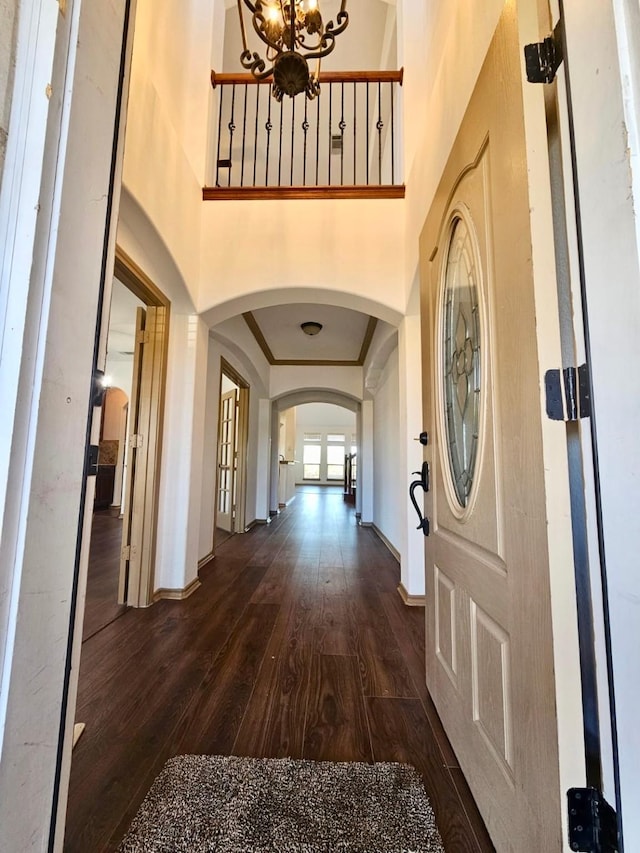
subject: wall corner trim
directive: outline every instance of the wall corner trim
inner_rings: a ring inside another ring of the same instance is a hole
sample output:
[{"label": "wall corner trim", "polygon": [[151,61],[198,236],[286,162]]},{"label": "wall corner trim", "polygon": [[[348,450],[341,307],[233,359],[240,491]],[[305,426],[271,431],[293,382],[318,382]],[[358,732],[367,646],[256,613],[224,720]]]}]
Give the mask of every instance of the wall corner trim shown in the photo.
[{"label": "wall corner trim", "polygon": [[175,589],[161,588],[156,591],[154,595],[154,603],[162,599],[173,600],[183,600],[187,598],[197,590],[201,585],[199,578],[196,577],[194,580],[183,589]]},{"label": "wall corner trim", "polygon": [[404,604],[410,606],[422,607],[426,606],[426,595],[413,595],[409,594],[403,584],[401,582],[398,587],[398,592]]}]

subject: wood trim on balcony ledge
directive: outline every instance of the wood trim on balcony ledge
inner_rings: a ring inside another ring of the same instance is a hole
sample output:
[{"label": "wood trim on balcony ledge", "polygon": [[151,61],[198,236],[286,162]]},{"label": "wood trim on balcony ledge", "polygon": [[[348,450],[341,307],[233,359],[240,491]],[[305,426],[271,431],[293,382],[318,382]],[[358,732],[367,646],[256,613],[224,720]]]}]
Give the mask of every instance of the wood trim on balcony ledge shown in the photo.
[{"label": "wood trim on balcony ledge", "polygon": [[[397,70],[383,71],[320,72],[320,84],[327,83],[352,83],[356,82],[383,83],[387,82],[403,84],[404,68]],[[272,80],[271,76],[261,80],[257,79],[250,73],[222,73],[211,70],[211,82],[213,89],[219,84],[235,84],[239,85],[250,84],[271,84]]]},{"label": "wood trim on balcony ledge", "polygon": [[272,187],[203,187],[203,201],[220,200],[270,200],[293,199],[318,200],[327,199],[405,199],[405,184],[377,186],[373,185],[349,186],[294,186]]}]

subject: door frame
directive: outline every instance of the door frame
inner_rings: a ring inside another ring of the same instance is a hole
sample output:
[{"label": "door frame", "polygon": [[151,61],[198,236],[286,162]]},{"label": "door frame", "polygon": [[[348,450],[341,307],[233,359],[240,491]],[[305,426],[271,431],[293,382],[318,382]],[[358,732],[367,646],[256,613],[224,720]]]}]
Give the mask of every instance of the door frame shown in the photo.
[{"label": "door frame", "polygon": [[221,405],[223,376],[225,376],[238,387],[238,408],[236,416],[237,422],[236,430],[237,434],[237,440],[235,450],[237,461],[234,489],[235,518],[232,513],[231,534],[245,532],[246,524],[247,463],[249,420],[250,386],[244,377],[221,355],[218,391],[218,413],[216,437],[216,469],[213,537],[212,550],[215,554],[218,508],[219,474],[219,440],[221,425]]},{"label": "door frame", "polygon": [[[147,607],[154,602],[154,577],[164,408],[168,355],[170,312],[170,302],[154,283],[120,246],[116,246],[114,276],[148,308],[160,309],[164,319],[155,326],[155,351],[153,369],[141,377],[142,384],[138,398],[146,397],[148,410],[148,434],[144,436],[146,455],[146,461],[141,474],[137,474],[141,479],[132,483],[132,489],[140,489],[144,496],[142,507],[142,518],[135,528],[139,531],[140,541],[136,543],[131,542],[131,526],[124,525],[122,546],[123,560],[127,548],[137,544],[140,550],[138,557],[139,579],[133,590],[129,589],[125,603],[137,607]],[[131,499],[131,494],[124,494],[123,514]],[[129,531],[129,542],[124,542],[124,535]]]},{"label": "door frame", "polygon": [[[554,23],[562,17],[564,61],[557,72],[558,106],[570,253],[568,264],[575,310],[573,319],[578,352],[577,363],[586,363],[589,374],[591,417],[579,423],[588,535],[584,584],[592,597],[587,635],[596,666],[597,700],[594,728],[599,724],[602,789],[617,812],[620,851],[638,849],[640,842],[640,816],[635,805],[640,795],[640,740],[637,733],[637,709],[640,698],[640,684],[637,677],[637,651],[639,644],[637,577],[634,555],[640,545],[640,528],[632,486],[640,475],[640,456],[637,437],[640,382],[632,369],[619,369],[637,361],[637,330],[640,319],[637,291],[640,274],[640,229],[636,212],[640,187],[638,176],[640,104],[640,8],[629,0],[604,5],[596,0],[552,0]],[[595,144],[592,129],[593,114],[598,116],[600,130]]]}]

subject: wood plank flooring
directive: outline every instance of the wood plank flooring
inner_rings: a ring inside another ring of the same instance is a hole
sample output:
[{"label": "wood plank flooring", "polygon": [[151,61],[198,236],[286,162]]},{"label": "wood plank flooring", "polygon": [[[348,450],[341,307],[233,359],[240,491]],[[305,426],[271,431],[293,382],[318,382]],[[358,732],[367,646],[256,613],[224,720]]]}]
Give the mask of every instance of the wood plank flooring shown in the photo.
[{"label": "wood plank flooring", "polygon": [[201,570],[202,585],[186,602],[163,601],[146,610],[129,610],[88,638],[83,647],[76,719],[86,723],[86,730],[73,753],[65,848],[68,853],[98,853],[115,850],[152,781],[168,758],[185,752],[345,761],[400,761],[414,764],[423,776],[447,853],[490,853],[494,851],[424,684],[424,610],[405,606],[398,595],[399,571],[396,561],[372,531],[356,525],[353,508],[330,490],[305,489],[271,524],[229,540],[219,547],[216,559]]},{"label": "wood plank flooring", "polygon": [[83,627],[83,641],[102,629],[110,622],[117,618],[127,610],[126,606],[117,604],[117,597],[123,521],[118,517],[119,509],[93,512],[92,531],[87,584],[87,595]]}]

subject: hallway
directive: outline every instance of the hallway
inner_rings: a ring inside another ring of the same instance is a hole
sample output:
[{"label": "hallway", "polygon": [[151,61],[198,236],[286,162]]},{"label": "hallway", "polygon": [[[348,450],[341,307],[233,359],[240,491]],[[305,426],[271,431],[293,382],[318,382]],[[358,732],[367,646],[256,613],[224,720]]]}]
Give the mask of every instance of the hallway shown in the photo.
[{"label": "hallway", "polygon": [[87,724],[73,757],[65,849],[71,853],[114,851],[141,801],[166,759],[180,753],[230,754],[340,761],[400,761],[413,763],[423,775],[446,849],[452,853],[487,853],[493,849],[424,686],[424,609],[404,607],[397,592],[399,565],[371,530],[357,526],[352,508],[335,491],[312,488],[298,490],[296,500],[270,524],[224,542],[216,558],[201,571],[202,586],[185,602],[162,601],[147,610],[130,610],[83,643],[77,719]]}]

